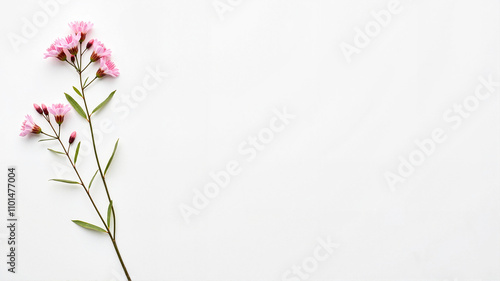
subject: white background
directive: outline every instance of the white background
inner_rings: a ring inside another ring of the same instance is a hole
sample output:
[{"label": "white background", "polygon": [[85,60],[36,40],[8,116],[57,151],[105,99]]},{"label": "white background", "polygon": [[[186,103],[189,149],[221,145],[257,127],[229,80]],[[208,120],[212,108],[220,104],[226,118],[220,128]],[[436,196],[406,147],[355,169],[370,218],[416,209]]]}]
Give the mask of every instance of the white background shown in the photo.
[{"label": "white background", "polygon": [[[500,149],[498,90],[481,104],[455,131],[442,115],[476,91],[480,76],[500,82],[499,55],[500,46],[499,1],[400,1],[401,11],[348,63],[339,45],[343,42],[354,45],[355,28],[363,29],[373,18],[371,13],[386,9],[389,1],[262,0],[232,2],[232,10],[219,14],[211,1],[94,1],[57,3],[57,10],[44,21],[43,14],[27,38],[21,30],[44,10],[37,1],[3,1],[0,11],[1,158],[2,178],[6,182],[8,165],[18,167],[18,273],[7,273],[7,263],[0,263],[0,280],[125,280],[108,237],[73,225],[71,219],[99,222],[81,188],[47,181],[53,177],[75,178],[64,159],[47,151],[48,143],[37,143],[37,137],[22,138],[17,135],[25,114],[31,114],[44,126],[31,104],[65,102],[63,92],[70,93],[78,78],[69,66],[52,59],[43,60],[43,53],[55,38],[69,34],[68,21],[89,20],[96,24],[88,37],[101,39],[113,52],[112,58],[122,73],[117,79],[105,78],[88,89],[89,102],[95,106],[117,88],[113,103],[94,116],[97,129],[102,121],[111,123],[99,145],[102,162],[106,162],[118,137],[121,143],[107,177],[117,213],[117,241],[133,280],[249,280],[283,280],[283,274],[312,255],[320,239],[330,239],[340,246],[324,261],[320,261],[308,280],[500,280]],[[231,183],[187,224],[178,206],[192,203],[194,192],[212,181],[208,173],[222,170],[231,159],[240,163],[241,173],[231,178]],[[401,160],[417,149],[414,141],[428,138],[436,127],[444,129],[447,139],[392,192],[383,174],[396,171]],[[285,108],[296,117],[251,161],[237,151],[240,144],[269,126],[274,111]],[[64,136],[78,130],[78,141],[86,142],[86,123],[72,110],[62,127]],[[168,74],[140,99],[132,96],[154,68]],[[88,182],[95,169],[94,158],[83,147],[78,166]],[[0,227],[0,262],[7,259],[7,228]],[[101,183],[92,188],[102,210],[107,208]],[[6,190],[0,192],[0,213],[6,216]],[[17,46],[11,42],[12,34],[25,37],[25,42]]]}]

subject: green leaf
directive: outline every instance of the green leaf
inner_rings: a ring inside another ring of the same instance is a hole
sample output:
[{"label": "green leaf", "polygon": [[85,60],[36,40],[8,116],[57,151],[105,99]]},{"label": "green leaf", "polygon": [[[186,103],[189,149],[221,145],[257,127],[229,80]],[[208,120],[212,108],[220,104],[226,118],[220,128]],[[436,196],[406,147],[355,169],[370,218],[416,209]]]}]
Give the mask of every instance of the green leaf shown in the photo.
[{"label": "green leaf", "polygon": [[74,157],[74,163],[76,164],[80,148],[81,142],[79,142],[76,149]]},{"label": "green leaf", "polygon": [[107,164],[105,169],[104,174],[105,175],[112,161],[116,151],[118,145],[119,139],[118,139],[115,144],[113,152]]},{"label": "green leaf", "polygon": [[85,86],[89,78],[90,77],[87,77],[83,85],[84,85],[84,89],[85,87]]},{"label": "green leaf", "polygon": [[80,182],[73,181],[61,179],[51,179],[48,181],[55,181],[64,183],[73,184],[80,184]]},{"label": "green leaf", "polygon": [[82,95],[79,90],[75,87],[73,86],[74,91],[81,97],[82,97]]},{"label": "green leaf", "polygon": [[106,233],[107,231],[95,225],[85,222],[78,220],[73,220],[71,221],[78,225],[84,228],[100,232],[104,232]]},{"label": "green leaf", "polygon": [[110,227],[110,222],[112,211],[112,200],[111,200],[108,207],[107,216],[107,223],[109,229]]},{"label": "green leaf", "polygon": [[116,91],[115,89],[115,91],[111,92],[109,96],[95,108],[92,112],[92,114],[107,104],[111,99],[114,95]]},{"label": "green leaf", "polygon": [[96,171],[89,184],[88,188],[89,190],[91,186],[94,180],[94,179],[97,174],[97,172],[100,170],[96,170]]},{"label": "green leaf", "polygon": [[48,150],[57,154],[61,154],[64,155],[65,153],[58,151],[48,148],[47,147]]},{"label": "green leaf", "polygon": [[66,98],[68,101],[79,115],[86,119],[87,119],[86,115],[84,111],[80,105],[69,95],[66,92],[65,94]]},{"label": "green leaf", "polygon": [[39,142],[47,141],[56,140],[55,138],[52,138],[48,139],[43,139],[37,141]]}]

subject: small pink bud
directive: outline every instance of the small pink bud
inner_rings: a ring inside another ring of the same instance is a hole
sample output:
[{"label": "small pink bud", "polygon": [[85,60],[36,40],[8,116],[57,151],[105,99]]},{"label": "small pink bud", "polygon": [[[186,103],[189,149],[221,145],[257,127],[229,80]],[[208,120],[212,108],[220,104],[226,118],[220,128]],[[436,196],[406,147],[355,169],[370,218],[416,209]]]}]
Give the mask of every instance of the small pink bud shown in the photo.
[{"label": "small pink bud", "polygon": [[43,108],[43,113],[48,116],[49,115],[48,108],[45,106],[47,105],[41,104],[42,110]]},{"label": "small pink bud", "polygon": [[43,111],[39,105],[35,104],[33,104],[33,105],[35,109],[39,114],[43,114]]},{"label": "small pink bud", "polygon": [[72,144],[74,141],[76,137],[76,131],[72,132],[69,139],[69,143]]},{"label": "small pink bud", "polygon": [[87,43],[86,47],[87,49],[91,48],[94,42],[94,39],[92,39]]}]

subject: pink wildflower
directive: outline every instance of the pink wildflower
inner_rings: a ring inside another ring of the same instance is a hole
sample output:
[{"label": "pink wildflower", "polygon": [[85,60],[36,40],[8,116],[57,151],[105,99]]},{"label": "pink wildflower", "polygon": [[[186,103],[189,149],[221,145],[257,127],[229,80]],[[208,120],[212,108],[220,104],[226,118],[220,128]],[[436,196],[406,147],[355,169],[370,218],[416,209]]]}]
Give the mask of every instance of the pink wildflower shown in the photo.
[{"label": "pink wildflower", "polygon": [[117,69],[114,63],[107,58],[101,58],[100,61],[100,67],[97,72],[96,75],[98,78],[101,78],[107,75],[114,77],[117,77],[119,74],[119,69]]},{"label": "pink wildflower", "polygon": [[58,41],[61,39],[56,39],[54,43],[52,43],[50,47],[47,49],[47,53],[44,54],[44,58],[53,57],[54,57],[62,61],[65,61],[66,59],[66,53],[64,52],[64,48],[58,44]]},{"label": "pink wildflower", "polygon": [[26,115],[26,119],[23,123],[21,130],[20,136],[24,136],[23,137],[29,134],[30,133],[36,134],[40,134],[42,130],[41,129],[38,125],[34,123],[32,116],[28,115]]},{"label": "pink wildflower", "polygon": [[69,54],[76,55],[78,52],[78,46],[81,35],[79,34],[71,34],[73,35],[69,35],[65,38],[60,39],[56,40],[57,44],[64,49],[68,50]]},{"label": "pink wildflower", "polygon": [[94,46],[94,50],[91,56],[90,60],[93,62],[94,62],[102,58],[106,58],[110,56],[111,54],[111,50],[105,48],[104,44],[98,40],[94,39],[93,44]]},{"label": "pink wildflower", "polygon": [[59,125],[63,123],[65,114],[71,109],[70,105],[57,104],[53,104],[52,106],[48,108],[49,112],[55,116],[56,123],[60,124]]},{"label": "pink wildflower", "polygon": [[77,21],[73,22],[70,22],[69,24],[70,28],[74,31],[75,34],[80,34],[81,36],[79,40],[79,42],[83,42],[85,39],[87,34],[93,26],[93,23],[89,22]]}]

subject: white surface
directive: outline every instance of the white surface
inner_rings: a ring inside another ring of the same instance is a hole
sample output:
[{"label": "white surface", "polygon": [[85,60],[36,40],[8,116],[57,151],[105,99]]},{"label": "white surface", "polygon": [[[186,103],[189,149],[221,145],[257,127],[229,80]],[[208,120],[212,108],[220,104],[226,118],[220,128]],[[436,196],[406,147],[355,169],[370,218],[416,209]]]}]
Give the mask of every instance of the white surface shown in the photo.
[{"label": "white surface", "polygon": [[[113,104],[95,116],[95,122],[110,119],[115,129],[105,134],[99,149],[105,163],[118,136],[121,142],[108,179],[118,218],[117,240],[133,280],[239,280],[283,280],[283,274],[312,255],[320,240],[328,237],[340,246],[310,275],[309,280],[500,280],[500,179],[499,88],[454,131],[442,116],[448,108],[474,93],[480,75],[499,82],[499,1],[401,1],[402,11],[358,54],[348,64],[339,46],[342,42],[352,44],[356,27],[363,28],[372,19],[371,12],[386,9],[388,1],[266,1],[230,1],[235,7],[220,20],[212,1],[82,1],[60,4],[58,10],[16,53],[7,36],[12,33],[20,35],[24,21],[42,10],[37,1],[3,1],[0,16],[1,153],[0,167],[17,166],[19,185],[18,203],[19,227],[18,274],[7,273],[5,262],[0,263],[0,280],[123,280],[122,272],[108,237],[78,228],[70,219],[98,221],[81,189],[50,182],[67,163],[46,151],[47,144],[17,136],[25,113],[36,115],[31,103],[64,102],[63,92],[70,92],[77,79],[69,67],[54,60],[44,60],[42,54],[55,38],[69,33],[68,21],[89,20],[96,23],[89,37],[101,39],[113,52],[113,59],[123,74],[117,79],[105,79],[88,90],[90,102],[97,105],[113,89],[118,89]],[[397,170],[399,156],[406,157],[416,148],[414,141],[428,137],[435,128],[444,128],[448,139],[394,192],[388,187],[383,173]],[[192,202],[193,189],[202,190],[211,180],[209,172],[222,170],[231,159],[239,162],[242,171],[187,225],[178,207]],[[238,152],[238,145],[268,126],[274,110],[285,108],[296,117],[251,161]],[[156,67],[169,74],[140,102],[126,103],[134,88]],[[73,110],[65,120],[65,135],[76,129],[82,141],[86,125]],[[81,154],[80,166],[88,182],[95,166],[91,154]],[[0,229],[0,253],[4,258],[7,252],[5,226]],[[106,208],[101,185],[94,186],[101,209]],[[5,190],[0,192],[0,213],[6,214]],[[74,177],[70,170],[61,170],[65,178]]]}]

